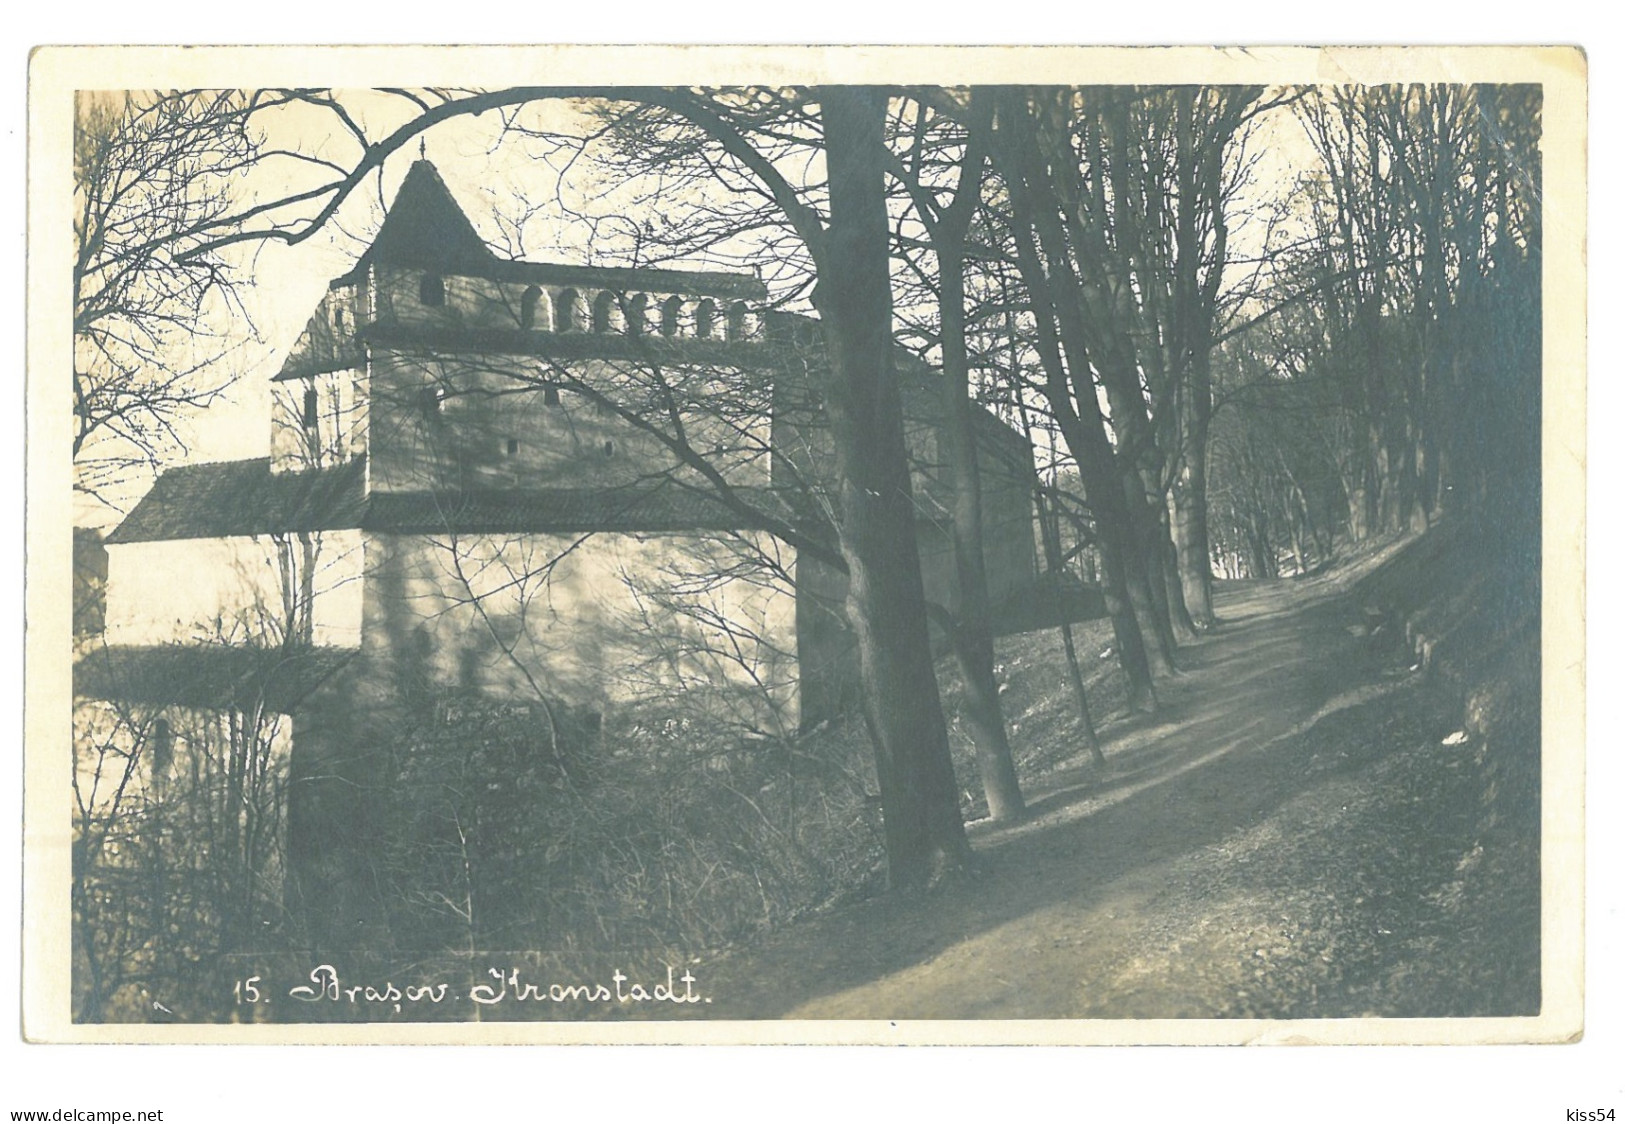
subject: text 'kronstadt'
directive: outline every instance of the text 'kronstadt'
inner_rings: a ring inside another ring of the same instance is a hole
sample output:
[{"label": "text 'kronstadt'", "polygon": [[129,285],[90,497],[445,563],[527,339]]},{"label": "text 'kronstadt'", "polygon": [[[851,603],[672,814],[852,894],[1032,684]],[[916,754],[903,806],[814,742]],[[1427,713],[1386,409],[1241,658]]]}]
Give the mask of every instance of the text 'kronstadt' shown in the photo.
[{"label": "text 'kronstadt'", "polygon": [[[712,1001],[695,990],[698,979],[690,968],[678,976],[674,967],[666,966],[664,982],[636,982],[618,967],[611,972],[607,980],[565,983],[525,980],[523,969],[490,967],[485,974],[493,982],[476,984],[463,993],[445,982],[401,985],[391,981],[357,984],[344,979],[332,964],[322,964],[311,970],[307,982],[288,988],[287,997],[305,1003],[343,1003],[355,1005],[386,1005],[398,1014],[407,1006],[425,1004],[431,1006],[465,1001],[484,1006],[511,1002],[615,1004],[636,1005],[648,1003],[686,1005],[708,1004]],[[256,975],[236,982],[233,990],[239,1004],[270,1003],[269,986],[262,976]]]}]

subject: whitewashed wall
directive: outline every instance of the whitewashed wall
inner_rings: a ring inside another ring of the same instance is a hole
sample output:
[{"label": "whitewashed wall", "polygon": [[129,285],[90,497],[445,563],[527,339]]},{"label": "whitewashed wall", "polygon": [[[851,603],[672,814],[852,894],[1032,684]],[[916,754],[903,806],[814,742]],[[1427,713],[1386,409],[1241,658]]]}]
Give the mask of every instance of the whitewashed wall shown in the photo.
[{"label": "whitewashed wall", "polygon": [[[269,536],[115,544],[108,547],[107,638],[111,645],[148,645],[229,641],[270,646],[282,642],[286,619],[283,576],[278,544]],[[312,534],[315,556],[312,640],[320,646],[359,647],[361,639],[364,558],[360,531],[329,531]],[[293,538],[293,555],[301,557],[300,543]]]},{"label": "whitewashed wall", "polygon": [[382,666],[401,665],[428,690],[476,689],[489,697],[522,701],[542,695],[585,705],[645,701],[673,691],[716,689],[738,709],[727,720],[760,727],[777,722],[793,730],[798,714],[794,592],[783,576],[794,564],[793,550],[765,534],[752,535],[747,546],[701,536],[606,534],[591,535],[439,536],[372,536],[366,550],[375,563],[368,579],[366,649]]}]

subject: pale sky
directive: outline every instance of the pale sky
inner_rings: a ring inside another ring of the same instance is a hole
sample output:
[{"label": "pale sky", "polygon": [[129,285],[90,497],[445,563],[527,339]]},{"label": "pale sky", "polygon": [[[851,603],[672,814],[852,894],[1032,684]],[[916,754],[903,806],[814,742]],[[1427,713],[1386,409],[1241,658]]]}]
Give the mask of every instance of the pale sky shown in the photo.
[{"label": "pale sky", "polygon": [[[262,456],[269,452],[269,379],[276,373],[332,279],[346,273],[382,220],[375,180],[341,210],[337,224],[295,247],[272,241],[258,246],[243,298],[261,340],[248,346],[241,360],[242,375],[226,397],[195,423],[188,461],[205,461]],[[512,144],[497,147],[497,122],[488,115],[486,119],[457,118],[436,127],[423,138],[426,152],[483,238],[501,245],[502,235],[494,213],[499,200],[513,191],[523,191],[539,202],[552,200],[559,178],[544,162],[523,159]],[[271,134],[274,144],[295,145],[342,162],[355,159],[355,148],[324,132],[330,124],[312,111],[289,114]],[[547,212],[527,230],[527,257],[571,261],[584,257],[585,245],[570,240],[571,228],[551,206],[555,221],[546,222]],[[420,150],[416,141],[390,158],[383,171],[382,196],[389,202]],[[255,196],[265,199],[293,182],[286,176],[264,175]],[[372,117],[403,121],[407,115],[397,112],[386,117],[379,106]]]},{"label": "pale sky", "polygon": [[[591,227],[567,216],[559,199],[591,216],[618,214],[616,185],[596,182],[590,162],[577,161],[562,184],[558,162],[537,158],[536,146],[519,137],[500,140],[500,122],[493,113],[478,117],[457,117],[433,128],[424,136],[424,150],[481,236],[505,254],[520,249],[528,260],[587,263],[594,253]],[[330,280],[346,272],[382,219],[376,186],[369,186],[341,210],[336,229],[325,230],[297,247],[269,241],[258,248],[243,299],[262,340],[247,347],[240,362],[243,378],[191,428],[188,461],[197,462],[268,455],[269,381],[291,349]],[[298,145],[341,162],[355,157],[355,147],[312,127],[328,125],[315,112],[301,111],[278,123],[271,140],[280,145]],[[567,105],[550,103],[527,110],[558,131],[584,132],[591,124]],[[383,199],[389,202],[420,150],[416,140],[388,160],[383,173]],[[380,132],[408,116],[373,96],[373,116]],[[267,174],[257,184],[255,198],[267,198],[301,180]],[[502,220],[511,225],[527,208],[538,209],[521,231],[523,246],[516,246]]]},{"label": "pale sky", "polygon": [[[346,272],[382,218],[376,178],[345,205],[336,222],[297,247],[271,241],[238,252],[249,279],[240,296],[257,332],[226,361],[239,377],[223,397],[184,428],[189,449],[179,460],[195,463],[266,456],[269,450],[269,382],[291,349],[330,280]],[[586,263],[594,255],[591,226],[566,214],[559,197],[590,217],[620,214],[633,186],[596,182],[590,161],[576,161],[561,182],[561,159],[547,159],[534,142],[512,137],[500,142],[501,122],[495,113],[454,118],[425,134],[425,150],[482,237],[506,253],[520,248],[528,259]],[[1261,122],[1252,147],[1263,153],[1248,197],[1261,203],[1276,197],[1293,178],[1293,166],[1312,157],[1299,127],[1286,112]],[[355,143],[320,110],[300,108],[281,111],[265,122],[268,142],[348,164],[359,155]],[[245,198],[263,201],[332,177],[284,159],[256,170],[244,187]],[[346,105],[372,136],[380,136],[412,117],[412,107],[397,99],[361,91],[345,95]],[[565,103],[553,102],[526,108],[532,119],[558,132],[581,133],[593,124]],[[383,172],[382,199],[390,200],[420,148],[415,140],[388,160]],[[1263,223],[1241,223],[1232,229],[1232,250],[1239,256],[1261,249]],[[526,209],[526,201],[537,210],[521,231],[523,246],[517,248],[499,216],[513,223]],[[104,524],[118,517],[81,505],[80,520]],[[143,480],[123,503],[132,503],[148,486]]]}]

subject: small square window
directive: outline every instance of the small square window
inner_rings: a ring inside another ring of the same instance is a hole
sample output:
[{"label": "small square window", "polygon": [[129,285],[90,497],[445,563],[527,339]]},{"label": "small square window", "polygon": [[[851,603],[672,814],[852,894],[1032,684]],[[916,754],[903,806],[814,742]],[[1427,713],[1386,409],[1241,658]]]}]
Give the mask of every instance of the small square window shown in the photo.
[{"label": "small square window", "polygon": [[442,306],[445,302],[445,291],[444,282],[441,276],[437,274],[425,274],[420,281],[420,303],[426,306]]},{"label": "small square window", "polygon": [[519,440],[514,438],[508,438],[506,444],[506,451],[508,456],[513,456],[517,455],[519,448]]},{"label": "small square window", "polygon": [[544,389],[544,404],[551,406],[556,406],[560,404],[560,390],[555,386],[549,386]]}]

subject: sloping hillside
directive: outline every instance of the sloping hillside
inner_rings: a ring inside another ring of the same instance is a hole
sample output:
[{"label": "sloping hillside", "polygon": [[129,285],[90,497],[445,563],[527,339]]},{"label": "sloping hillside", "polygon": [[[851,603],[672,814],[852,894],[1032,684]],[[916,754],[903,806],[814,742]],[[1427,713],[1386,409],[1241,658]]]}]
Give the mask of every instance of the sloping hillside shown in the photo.
[{"label": "sloping hillside", "polygon": [[1538,686],[1534,615],[1520,613],[1517,581],[1475,577],[1480,558],[1443,530],[1417,539],[1374,547],[1318,578],[1230,584],[1220,590],[1221,628],[1184,651],[1185,675],[1162,685],[1160,713],[1104,725],[1105,770],[1096,770],[1066,728],[1058,640],[1046,632],[1005,640],[1006,700],[1032,803],[1032,818],[1016,827],[972,826],[982,876],[919,900],[875,900],[806,921],[705,968],[710,1017],[908,1018],[1269,1017],[1407,1016],[1534,1013],[1539,1007]]}]

